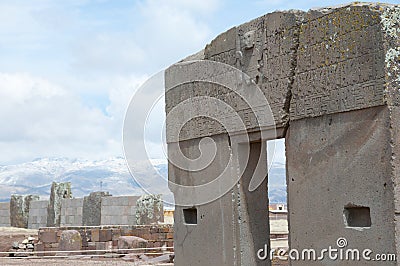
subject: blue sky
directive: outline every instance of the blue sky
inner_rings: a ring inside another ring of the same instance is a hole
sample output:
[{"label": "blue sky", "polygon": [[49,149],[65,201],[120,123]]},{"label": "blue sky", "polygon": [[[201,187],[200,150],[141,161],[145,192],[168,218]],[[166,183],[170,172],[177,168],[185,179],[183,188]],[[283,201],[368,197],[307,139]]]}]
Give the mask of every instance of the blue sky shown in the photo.
[{"label": "blue sky", "polygon": [[122,122],[129,99],[137,87],[149,77],[163,68],[201,49],[216,36],[229,28],[275,10],[296,9],[307,9],[318,6],[336,5],[345,1],[309,1],[259,0],[253,1],[199,0],[68,0],[0,0],[0,102],[0,151],[0,165],[28,161],[40,157],[64,157],[96,159],[122,155]]}]

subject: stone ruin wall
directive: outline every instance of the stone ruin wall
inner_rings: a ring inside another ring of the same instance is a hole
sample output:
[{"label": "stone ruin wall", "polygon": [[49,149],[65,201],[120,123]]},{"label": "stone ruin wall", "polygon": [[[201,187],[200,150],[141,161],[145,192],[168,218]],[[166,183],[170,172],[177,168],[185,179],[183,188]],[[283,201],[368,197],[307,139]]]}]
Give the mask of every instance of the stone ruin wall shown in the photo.
[{"label": "stone ruin wall", "polygon": [[[60,221],[58,227],[67,227],[119,225],[147,225],[164,222],[164,215],[162,195],[126,196],[113,197],[107,192],[93,192],[89,196],[82,198],[59,198],[60,204],[60,208],[49,208],[51,200],[39,200],[39,196],[35,195],[20,196],[16,195],[12,196],[10,202],[0,203],[0,227],[9,227],[11,226],[23,228],[36,229],[48,227],[49,215],[54,218],[52,215],[54,209],[58,209],[59,217]],[[87,223],[91,224],[84,224],[84,218]],[[54,186],[59,186],[59,183]]]}]

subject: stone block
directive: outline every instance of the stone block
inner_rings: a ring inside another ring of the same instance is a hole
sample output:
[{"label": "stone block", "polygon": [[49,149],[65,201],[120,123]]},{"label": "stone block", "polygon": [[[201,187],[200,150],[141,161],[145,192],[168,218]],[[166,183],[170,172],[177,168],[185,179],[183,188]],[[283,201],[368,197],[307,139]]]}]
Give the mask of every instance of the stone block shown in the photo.
[{"label": "stone block", "polygon": [[127,216],[127,224],[130,225],[135,225],[136,223],[136,216],[132,215],[128,215],[130,216]]},{"label": "stone block", "polygon": [[125,216],[121,216],[120,219],[120,224],[123,225],[128,225],[129,224],[128,221],[128,217],[124,215]]},{"label": "stone block", "polygon": [[[118,240],[118,249],[131,249],[142,248],[146,248],[147,246],[148,241],[144,239],[134,236],[120,236]],[[143,250],[141,251],[122,251],[119,253],[138,253],[143,252]]]},{"label": "stone block", "polygon": [[118,239],[121,235],[121,229],[119,228],[113,228],[112,231],[112,240],[118,240]]},{"label": "stone block", "polygon": [[100,229],[99,232],[99,241],[102,242],[111,241],[112,239],[112,233],[111,229]]},{"label": "stone block", "polygon": [[39,217],[39,221],[40,225],[44,227],[45,223],[46,225],[47,219],[47,215],[45,216],[41,216]]},{"label": "stone block", "polygon": [[88,246],[84,248],[87,252],[86,252],[83,254],[90,255],[94,255],[96,254],[95,249],[96,251],[96,243],[94,242],[88,242]]},{"label": "stone block", "polygon": [[95,243],[96,251],[97,251],[96,254],[104,254],[106,249],[107,251],[108,249],[108,242],[97,242]]},{"label": "stone block", "polygon": [[47,209],[47,226],[49,227],[53,227],[60,226],[61,218],[61,211],[63,200],[64,199],[70,199],[72,196],[71,187],[71,183],[68,182],[64,183],[59,183],[53,182],[52,185],[50,194],[50,198]]},{"label": "stone block", "polygon": [[131,212],[131,207],[127,205],[123,207],[123,215],[126,216],[134,214],[132,213]]},{"label": "stone block", "polygon": [[57,242],[57,232],[55,231],[40,231],[39,234],[39,240],[44,243],[53,243]]},{"label": "stone block", "polygon": [[107,192],[93,192],[88,196],[84,197],[83,204],[82,224],[85,226],[99,226],[101,223],[101,205],[102,199],[103,197],[112,196]]},{"label": "stone block", "polygon": [[0,210],[10,211],[9,210],[10,205],[9,202],[1,202],[0,205]]},{"label": "stone block", "polygon": [[83,229],[81,229],[80,231],[79,229],[80,236],[81,234],[82,244],[82,248],[87,247],[88,245],[88,241],[90,241],[90,237],[87,231]]},{"label": "stone block", "polygon": [[39,200],[39,196],[35,195],[21,196],[16,195],[12,195],[10,201],[10,220],[11,226],[15,227],[24,228],[28,228],[28,222],[29,216],[30,204],[32,201]]},{"label": "stone block", "polygon": [[[362,110],[335,114],[312,119],[305,119],[291,122],[287,144],[289,181],[288,186],[290,210],[300,210],[307,206],[302,212],[290,212],[290,230],[292,248],[300,249],[305,248],[308,243],[318,243],[322,245],[319,236],[324,235],[328,242],[333,242],[340,237],[344,238],[362,250],[367,248],[379,252],[384,252],[384,247],[390,248],[392,244],[394,231],[390,217],[392,210],[387,204],[393,196],[388,187],[391,186],[390,174],[392,170],[390,163],[390,133],[385,127],[388,123],[389,117],[388,110],[384,107],[376,107]],[[355,208],[368,209],[368,219],[372,220],[375,226],[355,226],[342,218],[349,208]],[[314,200],[320,197],[324,193],[324,202],[319,202]],[[375,160],[380,157],[380,163],[367,163]],[[313,184],[314,189],[310,190],[309,184]],[[309,222],[304,223],[305,216]],[[312,174],[319,172],[318,177]],[[356,229],[362,227],[363,232]],[[296,265],[305,265],[298,262]]]},{"label": "stone block", "polygon": [[[37,252],[43,252],[45,250],[44,245],[43,243],[38,243],[34,245],[34,251]],[[37,253],[37,256],[43,256],[46,254],[42,253]]]},{"label": "stone block", "polygon": [[60,237],[59,248],[60,251],[77,251],[82,249],[82,239],[80,233],[76,230],[64,230],[61,235]]},{"label": "stone block", "polygon": [[98,228],[95,228],[91,229],[91,240],[92,242],[96,242],[100,241],[100,229]]}]

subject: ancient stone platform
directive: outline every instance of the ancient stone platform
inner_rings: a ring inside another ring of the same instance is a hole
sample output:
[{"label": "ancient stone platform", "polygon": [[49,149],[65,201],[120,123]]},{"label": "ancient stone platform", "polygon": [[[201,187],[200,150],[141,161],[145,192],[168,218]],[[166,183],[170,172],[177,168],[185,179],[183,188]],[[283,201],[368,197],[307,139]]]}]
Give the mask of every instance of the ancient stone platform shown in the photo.
[{"label": "ancient stone platform", "polygon": [[[173,225],[137,225],[135,226],[102,226],[98,227],[90,226],[85,226],[59,227],[60,228],[49,227],[39,228],[38,242],[35,246],[35,251],[39,252],[38,256],[53,256],[57,254],[57,251],[79,251],[70,254],[85,254],[89,255],[94,254],[104,254],[113,250],[115,254],[117,249],[129,249],[134,248],[129,237],[136,237],[145,240],[139,248],[144,248],[141,252],[146,252],[145,248],[150,248],[147,252],[160,252],[161,251],[153,248],[169,247],[173,247]],[[75,241],[66,241],[68,235],[77,240]],[[118,251],[125,254],[133,251]],[[78,237],[76,234],[78,231]]]}]

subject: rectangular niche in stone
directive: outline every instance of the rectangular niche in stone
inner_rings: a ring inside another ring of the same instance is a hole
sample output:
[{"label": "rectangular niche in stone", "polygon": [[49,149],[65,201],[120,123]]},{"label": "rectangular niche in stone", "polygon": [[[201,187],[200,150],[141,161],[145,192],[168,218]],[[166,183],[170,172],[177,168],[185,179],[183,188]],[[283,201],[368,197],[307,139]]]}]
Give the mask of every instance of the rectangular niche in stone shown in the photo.
[{"label": "rectangular niche in stone", "polygon": [[368,207],[353,206],[349,206],[344,208],[344,213],[345,225],[348,227],[354,227],[358,228],[363,227],[367,228],[371,227],[371,221],[370,208]]},{"label": "rectangular niche in stone", "polygon": [[195,208],[190,208],[188,209],[183,209],[184,220],[186,224],[197,224],[197,209]]}]

